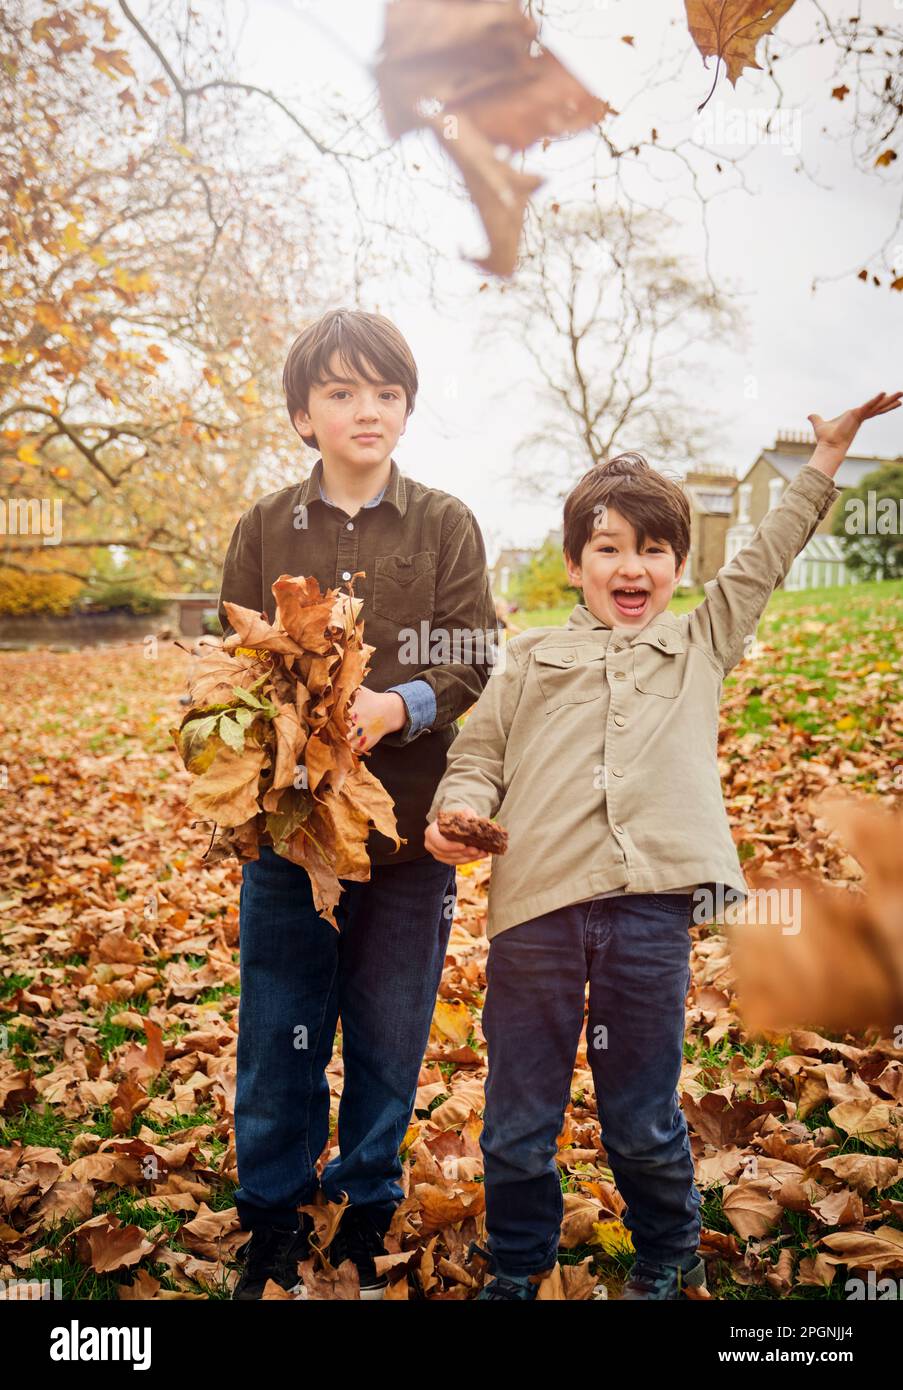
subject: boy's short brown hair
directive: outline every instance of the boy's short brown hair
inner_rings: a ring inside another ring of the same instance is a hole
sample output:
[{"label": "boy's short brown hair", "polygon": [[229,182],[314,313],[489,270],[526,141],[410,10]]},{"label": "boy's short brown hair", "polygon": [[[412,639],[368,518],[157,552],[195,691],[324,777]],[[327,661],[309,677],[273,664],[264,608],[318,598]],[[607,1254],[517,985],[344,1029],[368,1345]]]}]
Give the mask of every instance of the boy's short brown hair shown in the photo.
[{"label": "boy's short brown hair", "polygon": [[[406,400],[406,419],[413,410],[418,386],[417,366],[409,346],[398,328],[385,316],[351,309],[334,309],[326,313],[304,330],[292,343],[283,372],[283,384],[289,416],[294,426],[294,416],[299,409],[308,411],[311,384],[324,385],[328,377],[330,360],[337,351],[344,365],[366,381],[398,383],[404,389]],[[304,435],[305,442],[315,449],[319,448],[315,435]]]},{"label": "boy's short brown hair", "polygon": [[587,471],[567,496],[564,504],[563,549],[572,562],[579,565],[584,545],[589,541],[608,507],[614,508],[632,524],[636,532],[638,545],[642,547],[647,539],[668,542],[675,554],[676,568],[687,557],[690,544],[690,509],[688,500],[680,483],[653,469],[639,453],[628,452],[596,465]]}]

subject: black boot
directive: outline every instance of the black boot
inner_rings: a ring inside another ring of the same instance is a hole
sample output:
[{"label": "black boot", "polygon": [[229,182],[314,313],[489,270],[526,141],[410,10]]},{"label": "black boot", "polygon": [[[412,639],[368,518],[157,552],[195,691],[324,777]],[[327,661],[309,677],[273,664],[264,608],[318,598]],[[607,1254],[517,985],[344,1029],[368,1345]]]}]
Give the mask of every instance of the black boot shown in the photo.
[{"label": "black boot", "polygon": [[262,1298],[267,1279],[272,1279],[288,1292],[298,1294],[302,1286],[297,1270],[297,1263],[310,1257],[309,1238],[314,1228],[310,1216],[305,1213],[297,1230],[265,1224],[252,1229],[250,1239],[238,1252],[242,1270],[240,1278],[232,1295],[234,1301],[248,1301]]},{"label": "black boot", "polygon": [[388,1281],[385,1275],[376,1275],[374,1256],[385,1255],[384,1232],[380,1223],[369,1215],[367,1208],[350,1206],[344,1212],[337,1231],[325,1253],[334,1270],[346,1259],[350,1259],[358,1271],[361,1300],[378,1300],[384,1297]]},{"label": "black boot", "polygon": [[532,1301],[537,1297],[538,1287],[543,1275],[507,1275],[501,1272],[495,1259],[490,1252],[472,1241],[469,1246],[467,1258],[468,1262],[476,1256],[480,1258],[494,1277],[477,1294],[474,1301]]}]

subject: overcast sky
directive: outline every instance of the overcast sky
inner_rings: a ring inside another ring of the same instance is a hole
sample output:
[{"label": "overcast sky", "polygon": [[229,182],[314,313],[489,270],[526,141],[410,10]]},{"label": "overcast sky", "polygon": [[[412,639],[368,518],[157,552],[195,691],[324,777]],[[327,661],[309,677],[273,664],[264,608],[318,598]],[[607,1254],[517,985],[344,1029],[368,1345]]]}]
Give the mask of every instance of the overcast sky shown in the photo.
[{"label": "overcast sky", "polygon": [[[839,278],[891,235],[901,193],[898,173],[867,177],[855,168],[839,103],[828,100],[832,67],[825,49],[809,49],[783,59],[781,77],[792,112],[776,138],[716,147],[734,155],[748,150],[742,167],[749,190],[722,193],[702,212],[687,175],[674,159],[660,161],[658,181],[643,158],[622,169],[630,197],[666,209],[679,220],[679,247],[690,260],[706,261],[717,285],[736,294],[748,317],[748,341],[701,344],[706,364],[694,379],[692,404],[708,417],[722,444],[707,461],[742,473],[779,430],[808,430],[808,412],[831,416],[881,390],[900,389],[902,296]],[[403,472],[460,496],[481,523],[491,557],[500,545],[535,545],[559,519],[549,506],[530,501],[510,479],[517,441],[538,426],[542,407],[529,380],[529,361],[513,335],[505,351],[485,342],[487,296],[478,292],[484,277],[462,257],[485,253],[480,223],[469,206],[426,187],[421,197],[441,250],[442,308],[431,305],[420,284],[392,267],[400,248],[385,240],[383,273],[364,286],[359,306],[388,314],[399,324],[415,351],[422,380],[417,407],[395,455]],[[701,133],[696,108],[713,81],[689,38],[680,0],[586,0],[543,30],[543,42],[595,92],[623,113],[606,124],[619,148],[657,128],[669,142]],[[312,93],[338,92],[350,112],[366,109],[374,95],[370,70],[382,37],[382,0],[256,0],[248,7],[229,0],[234,32],[240,32],[240,75],[311,107]],[[606,171],[595,134],[591,132],[555,144],[550,152],[527,151],[526,166],[549,177],[538,197],[588,198],[594,172]],[[763,74],[747,73],[733,90],[723,76],[708,108],[712,122],[736,120],[737,110],[770,109],[775,89]],[[903,456],[902,413],[867,423],[857,440],[857,452]],[[799,0],[777,29],[790,45],[812,36],[815,13],[807,0]],[[271,139],[298,148],[297,135],[274,113]],[[436,172],[442,169],[417,133],[403,139]],[[700,186],[710,193],[737,182],[705,169]],[[830,14],[845,14],[842,0],[825,0]],[[903,244],[896,252],[896,274],[903,273]],[[575,455],[574,478],[588,465]],[[456,175],[448,165],[447,186],[454,188]],[[813,293],[812,282],[818,275],[828,279]],[[801,155],[809,175],[797,171]]]}]

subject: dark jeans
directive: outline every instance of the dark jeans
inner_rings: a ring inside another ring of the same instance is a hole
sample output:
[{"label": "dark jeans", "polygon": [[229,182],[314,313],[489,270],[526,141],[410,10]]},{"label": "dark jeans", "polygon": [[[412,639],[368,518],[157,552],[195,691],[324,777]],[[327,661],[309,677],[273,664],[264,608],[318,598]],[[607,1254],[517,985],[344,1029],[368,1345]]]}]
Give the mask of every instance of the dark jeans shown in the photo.
[{"label": "dark jeans", "polygon": [[456,895],[455,870],[428,855],[411,861],[373,867],[368,883],[345,881],[336,914],[338,932],[316,912],[307,872],[264,846],[259,860],[244,864],[240,903],[240,995],[235,1108],[235,1135],[239,1182],[234,1196],[243,1230],[260,1224],[296,1225],[298,1206],[312,1201],[318,1185],[316,1164],[328,1138],[330,1091],[325,1069],[333,1054],[337,1020],[341,1016],[344,1081],[338,1116],[340,1156],[327,1163],[320,1185],[331,1202],[347,1192],[351,1205],[367,1205],[376,1223],[386,1228],[401,1197],[399,1150],[411,1116],[446,951]]},{"label": "dark jeans", "polygon": [[484,1158],[489,1248],[503,1272],[530,1274],[554,1267],[564,1206],[555,1149],[570,1094],[575,1057],[584,1017],[586,981],[590,983],[587,1045],[603,1139],[616,1185],[627,1206],[624,1217],[638,1256],[675,1264],[696,1251],[702,1223],[686,1124],[676,1096],[681,1066],[689,970],[691,894],[629,895],[589,900],[541,915],[504,931],[490,942],[483,1027],[488,1046],[489,1071],[481,1146]]}]

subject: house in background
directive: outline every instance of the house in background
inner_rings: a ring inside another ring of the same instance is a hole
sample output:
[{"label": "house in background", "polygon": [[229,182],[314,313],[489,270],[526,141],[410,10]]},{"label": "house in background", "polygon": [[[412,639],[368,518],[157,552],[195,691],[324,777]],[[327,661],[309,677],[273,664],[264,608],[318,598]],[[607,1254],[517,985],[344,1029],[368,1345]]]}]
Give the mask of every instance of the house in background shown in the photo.
[{"label": "house in background", "polygon": [[536,552],[532,549],[502,548],[490,572],[492,594],[498,599],[510,600],[512,587],[515,576],[521,568],[530,562]]},{"label": "house in background", "polygon": [[[788,482],[795,478],[812,453],[813,441],[810,433],[778,432],[774,447],[761,453],[737,483],[729,526],[725,538],[724,562],[729,561],[751,538],[765,514],[778,503]],[[842,496],[821,521],[806,547],[795,559],[782,586],[789,591],[857,582],[855,574],[847,568],[840,539],[831,534],[833,518],[837,508],[845,505]],[[834,479],[835,485],[842,490],[857,487],[864,477],[879,468],[900,461],[875,457],[850,455],[841,465]]]},{"label": "house in background", "polygon": [[724,562],[726,536],[734,508],[734,494],[738,480],[735,473],[713,467],[690,470],[685,477],[685,491],[691,508],[691,527],[690,548],[685,569],[680,582],[681,589],[703,584],[713,577]]}]

